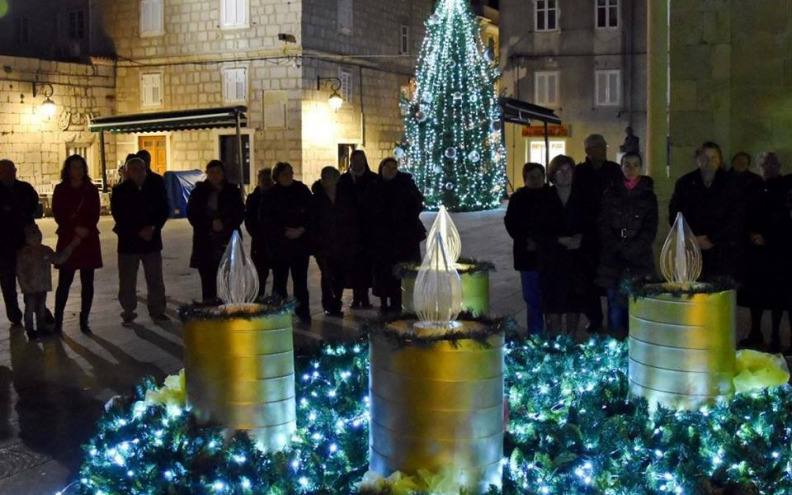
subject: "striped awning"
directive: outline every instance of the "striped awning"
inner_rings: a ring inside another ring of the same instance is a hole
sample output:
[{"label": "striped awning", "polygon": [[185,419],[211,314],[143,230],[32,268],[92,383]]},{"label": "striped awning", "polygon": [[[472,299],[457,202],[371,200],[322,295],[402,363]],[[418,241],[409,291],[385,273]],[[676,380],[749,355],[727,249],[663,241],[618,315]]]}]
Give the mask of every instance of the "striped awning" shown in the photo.
[{"label": "striped awning", "polygon": [[106,131],[119,134],[194,130],[220,128],[236,128],[238,117],[242,128],[247,126],[247,119],[245,113],[248,107],[242,106],[215,108],[125,115],[92,119],[89,125],[89,131],[94,132]]}]

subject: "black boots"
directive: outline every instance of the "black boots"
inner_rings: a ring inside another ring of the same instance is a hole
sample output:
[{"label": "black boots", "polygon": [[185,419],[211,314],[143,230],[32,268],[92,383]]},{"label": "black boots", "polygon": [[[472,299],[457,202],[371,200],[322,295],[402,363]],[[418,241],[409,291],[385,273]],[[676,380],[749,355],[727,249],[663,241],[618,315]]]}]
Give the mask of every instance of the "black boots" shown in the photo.
[{"label": "black boots", "polygon": [[89,326],[88,322],[88,318],[89,314],[81,312],[79,318],[80,329],[83,334],[91,334],[92,332]]}]

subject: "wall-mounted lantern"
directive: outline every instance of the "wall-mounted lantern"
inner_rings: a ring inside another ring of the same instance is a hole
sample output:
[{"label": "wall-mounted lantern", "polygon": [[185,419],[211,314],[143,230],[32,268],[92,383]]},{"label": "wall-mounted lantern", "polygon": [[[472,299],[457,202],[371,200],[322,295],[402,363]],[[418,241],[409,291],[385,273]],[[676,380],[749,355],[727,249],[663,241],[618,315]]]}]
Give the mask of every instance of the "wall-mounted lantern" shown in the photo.
[{"label": "wall-mounted lantern", "polygon": [[46,83],[32,82],[32,93],[34,98],[40,93],[46,98],[39,109],[40,113],[49,119],[56,115],[57,108],[55,103],[51,98],[54,92],[53,85]]},{"label": "wall-mounted lantern", "polygon": [[317,76],[317,90],[321,90],[323,84],[328,83],[332,93],[328,100],[329,106],[336,112],[342,107],[344,100],[339,93],[342,85],[341,79],[337,77],[323,77]]}]

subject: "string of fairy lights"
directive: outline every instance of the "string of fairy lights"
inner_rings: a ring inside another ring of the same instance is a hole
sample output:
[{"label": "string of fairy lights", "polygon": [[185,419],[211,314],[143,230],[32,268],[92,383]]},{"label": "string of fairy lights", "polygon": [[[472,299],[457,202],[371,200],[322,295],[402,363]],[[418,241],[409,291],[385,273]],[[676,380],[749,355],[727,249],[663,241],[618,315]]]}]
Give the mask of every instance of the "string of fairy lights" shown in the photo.
[{"label": "string of fairy lights", "polygon": [[467,2],[462,0],[442,0],[426,23],[427,31],[419,56],[416,77],[416,88],[411,100],[401,101],[401,110],[405,120],[406,141],[394,151],[408,172],[412,173],[429,209],[438,209],[441,204],[452,211],[475,211],[498,207],[505,187],[505,151],[502,145],[499,108],[494,87],[499,76],[492,51],[485,48],[480,36],[480,27]]},{"label": "string of fairy lights", "polygon": [[[506,347],[506,380],[509,407],[502,492],[493,489],[492,494],[667,494],[724,493],[728,487],[735,493],[792,494],[792,391],[786,386],[737,396],[730,401],[692,412],[661,410],[651,412],[645,401],[631,399],[626,371],[627,345],[611,340],[594,340],[578,346],[567,340],[513,340]],[[360,343],[327,346],[313,354],[296,357],[298,414],[298,428],[291,446],[282,452],[263,454],[243,433],[228,439],[222,429],[198,426],[189,408],[139,402],[156,386],[148,380],[139,387],[136,398],[107,412],[90,444],[73,492],[94,495],[127,494],[358,494],[358,484],[368,470],[368,343]],[[361,493],[386,495],[387,489]]]}]

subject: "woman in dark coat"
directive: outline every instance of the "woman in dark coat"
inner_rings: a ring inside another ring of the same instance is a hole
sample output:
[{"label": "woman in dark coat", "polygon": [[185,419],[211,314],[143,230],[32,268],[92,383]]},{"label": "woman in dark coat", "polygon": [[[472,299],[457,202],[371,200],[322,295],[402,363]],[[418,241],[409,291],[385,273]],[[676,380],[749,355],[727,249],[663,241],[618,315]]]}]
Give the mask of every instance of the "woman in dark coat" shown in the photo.
[{"label": "woman in dark coat", "polygon": [[225,177],[225,166],[220,160],[211,160],[206,167],[207,180],[198,183],[189,198],[187,208],[187,217],[193,228],[193,243],[190,267],[198,269],[201,280],[203,302],[217,303],[217,273],[221,259],[234,231],[240,228],[244,217],[244,205],[239,187],[228,182]]},{"label": "woman in dark coat", "polygon": [[631,153],[624,154],[620,162],[624,180],[613,184],[604,192],[598,221],[600,242],[602,247],[597,275],[596,284],[606,290],[608,298],[608,310],[609,330],[618,336],[625,337],[628,330],[628,317],[627,296],[619,292],[621,280],[639,278],[651,279],[655,273],[654,259],[652,246],[656,236],[658,224],[658,202],[654,192],[652,178],[641,175],[642,159],[639,153]]},{"label": "woman in dark coat", "polygon": [[357,261],[349,255],[349,247],[357,244],[358,234],[356,214],[353,204],[347,203],[347,198],[340,196],[337,186],[340,174],[335,167],[324,167],[321,173],[321,180],[314,183],[312,187],[313,196],[311,206],[309,231],[315,257],[321,272],[322,305],[326,315],[334,317],[343,317],[342,300],[345,278],[351,265]]},{"label": "woman in dark coat", "polygon": [[676,182],[675,189],[669,204],[669,221],[672,225],[680,211],[695,235],[703,256],[702,280],[723,277],[737,278],[745,214],[742,198],[732,179],[722,166],[723,160],[720,148],[716,143],[705,142],[696,154],[698,169],[682,177]]},{"label": "woman in dark coat", "polygon": [[59,273],[55,304],[55,331],[60,333],[62,329],[64,313],[69,293],[76,271],[80,270],[81,290],[81,310],[79,318],[80,329],[84,333],[91,333],[88,321],[94,294],[94,271],[103,266],[99,236],[98,224],[100,213],[100,201],[98,189],[93,184],[88,174],[88,167],[84,158],[78,155],[72,155],[65,160],[61,175],[61,183],[57,185],[53,193],[52,204],[52,212],[58,227],[56,232],[58,237],[56,250],[60,252],[72,243],[76,236],[82,239],[67,261],[58,267]]},{"label": "woman in dark coat", "polygon": [[[583,241],[585,196],[572,181],[575,162],[571,157],[560,155],[551,160],[548,175],[549,180],[553,185],[542,193],[534,209],[532,218],[533,234],[539,248],[538,257],[542,306],[548,332],[552,334],[565,333],[573,336],[578,326],[580,313],[586,301],[585,297],[591,293],[586,268],[587,259],[581,248]],[[566,331],[563,330],[562,315],[566,315]]]},{"label": "woman in dark coat", "polygon": [[311,192],[302,182],[294,180],[294,172],[291,165],[281,161],[273,168],[272,177],[275,184],[262,197],[259,219],[263,228],[272,257],[273,269],[273,293],[283,298],[287,297],[287,284],[290,271],[292,276],[293,293],[298,304],[294,312],[305,325],[311,322],[307,281],[310,256],[310,246],[308,233]]},{"label": "woman in dark coat", "polygon": [[426,230],[420,219],[420,214],[423,208],[423,197],[414,182],[411,175],[399,171],[397,159],[390,157],[383,160],[379,166],[379,176],[368,188],[366,194],[366,211],[368,215],[367,227],[364,235],[368,236],[368,245],[373,267],[373,294],[381,299],[381,312],[401,312],[401,282],[393,273],[394,267],[401,262],[420,262],[420,243],[426,238]]},{"label": "woman in dark coat", "polygon": [[781,165],[777,155],[771,152],[762,155],[758,164],[762,181],[756,189],[748,194],[748,208],[747,229],[748,247],[745,254],[746,268],[745,284],[738,291],[738,301],[740,305],[749,307],[751,315],[751,328],[749,336],[740,343],[744,346],[759,346],[764,343],[761,328],[762,317],[765,310],[771,310],[772,328],[770,348],[771,352],[781,351],[780,326],[784,310],[788,309],[785,295],[792,271],[792,219],[786,203],[789,192],[789,183],[780,175]]},{"label": "woman in dark coat", "polygon": [[[365,227],[366,218],[365,203],[365,193],[368,186],[377,178],[377,174],[371,171],[364,150],[355,150],[351,155],[349,171],[341,175],[338,184],[338,195],[347,204],[351,204],[355,211],[356,230],[362,232]],[[369,299],[369,289],[372,285],[372,268],[365,236],[359,236],[354,244],[348,243],[347,255],[351,260],[350,267],[347,273],[346,287],[353,289],[352,309],[370,309],[372,306]]]},{"label": "woman in dark coat", "polygon": [[530,334],[540,334],[544,328],[544,324],[541,308],[541,294],[539,282],[538,259],[538,245],[531,235],[532,215],[538,200],[548,187],[545,183],[545,168],[539,163],[526,163],[523,168],[523,177],[525,186],[516,191],[511,197],[504,220],[507,231],[514,241],[513,248],[514,269],[520,272],[523,298],[527,306],[527,327]]}]

